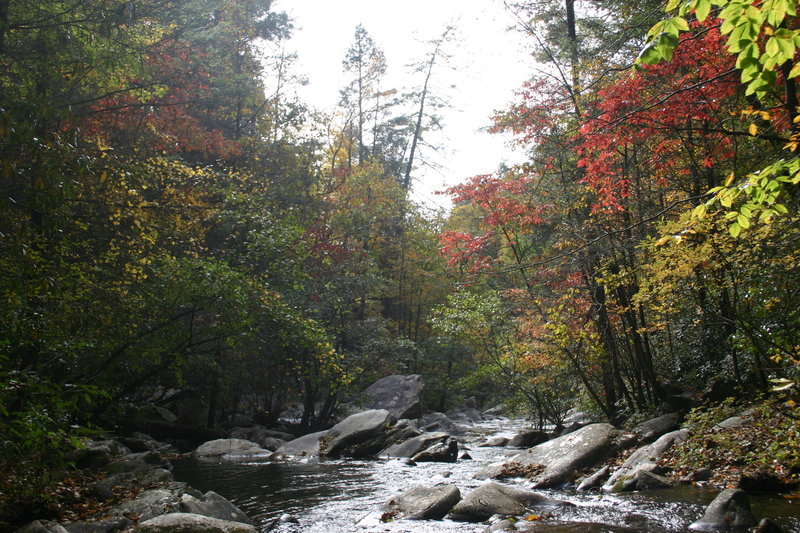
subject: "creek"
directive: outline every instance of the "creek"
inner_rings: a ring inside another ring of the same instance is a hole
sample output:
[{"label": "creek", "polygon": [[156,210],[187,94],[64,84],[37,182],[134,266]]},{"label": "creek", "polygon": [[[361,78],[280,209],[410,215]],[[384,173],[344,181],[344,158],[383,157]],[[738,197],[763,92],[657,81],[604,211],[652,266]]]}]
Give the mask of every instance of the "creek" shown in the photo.
[{"label": "creek", "polygon": [[[284,531],[327,533],[425,533],[444,532],[477,533],[486,531],[487,525],[448,521],[381,521],[382,507],[392,497],[418,485],[432,486],[438,483],[454,483],[463,495],[484,482],[473,479],[473,474],[486,464],[504,459],[512,450],[476,447],[486,436],[498,434],[512,436],[525,424],[518,420],[492,420],[475,425],[464,439],[472,460],[460,460],[456,463],[421,463],[412,467],[401,461],[320,460],[314,459],[296,462],[245,461],[180,459],[173,461],[175,478],[203,491],[213,490],[232,501],[253,519],[256,526],[262,528],[281,515],[289,513],[300,521],[296,529],[278,529]],[[623,494],[580,493],[573,490],[543,490],[551,497],[573,502],[574,507],[545,511],[535,522],[537,531],[556,533],[565,532],[597,533],[604,532],[681,532],[702,515],[706,505],[716,496],[719,490],[686,486],[675,489]],[[800,502],[778,497],[751,497],[753,512],[757,518],[769,517],[788,532],[800,532]]]}]

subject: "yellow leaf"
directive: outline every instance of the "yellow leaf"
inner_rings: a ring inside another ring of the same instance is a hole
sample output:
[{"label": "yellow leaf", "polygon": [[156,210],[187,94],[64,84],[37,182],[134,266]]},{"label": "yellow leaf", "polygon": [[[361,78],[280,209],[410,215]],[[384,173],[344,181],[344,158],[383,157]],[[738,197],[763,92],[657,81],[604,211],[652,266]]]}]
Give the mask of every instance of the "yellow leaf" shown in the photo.
[{"label": "yellow leaf", "polygon": [[751,123],[749,127],[749,131],[750,135],[755,136],[758,134],[758,127],[755,123]]},{"label": "yellow leaf", "polygon": [[728,177],[726,179],[724,183],[725,187],[730,186],[734,179],[734,173],[730,173]]}]

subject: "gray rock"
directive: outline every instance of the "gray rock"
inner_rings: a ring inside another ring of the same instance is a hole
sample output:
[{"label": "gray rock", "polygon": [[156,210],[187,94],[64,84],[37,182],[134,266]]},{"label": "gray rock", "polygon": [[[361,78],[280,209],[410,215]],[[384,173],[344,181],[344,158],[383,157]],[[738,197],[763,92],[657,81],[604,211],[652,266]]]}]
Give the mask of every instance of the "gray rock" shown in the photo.
[{"label": "gray rock", "polygon": [[743,530],[756,525],[756,521],[750,511],[749,501],[745,492],[739,489],[726,489],[719,494],[709,505],[701,519],[689,525],[689,529],[693,531],[728,531]]},{"label": "gray rock", "polygon": [[494,523],[483,532],[486,533],[492,533],[500,531],[516,531],[517,529],[514,522],[508,519],[504,519]]},{"label": "gray rock", "polygon": [[441,432],[433,432],[431,433],[425,433],[416,437],[411,438],[403,442],[390,446],[379,453],[379,457],[385,457],[389,458],[398,457],[412,457],[417,454],[434,445],[440,443],[447,441],[450,437],[447,433]]},{"label": "gray rock", "polygon": [[635,471],[642,468],[651,468],[647,466],[656,463],[661,456],[676,443],[686,439],[688,435],[688,429],[681,429],[663,435],[653,443],[640,448],[630,455],[610,477],[607,482],[603,485],[603,490],[608,491],[613,491],[618,481],[623,478],[629,478],[635,475]]},{"label": "gray rock", "polygon": [[152,489],[140,493],[135,499],[124,502],[120,505],[109,512],[113,516],[121,516],[126,517],[133,516],[137,516],[140,521],[145,521],[155,517],[171,512],[176,508],[178,500],[177,496],[171,491],[166,489]]},{"label": "gray rock", "polygon": [[137,478],[133,473],[127,472],[110,475],[96,483],[92,489],[92,493],[99,501],[107,501],[115,498],[115,488],[122,490],[128,490],[133,488],[137,483]]},{"label": "gray rock", "polygon": [[85,521],[74,522],[65,526],[66,530],[70,533],[112,533],[130,528],[134,524],[131,520],[125,517],[116,517],[109,519],[89,522]]},{"label": "gray rock", "polygon": [[461,499],[460,490],[453,485],[440,485],[435,487],[415,487],[392,499],[389,503],[390,508],[397,513],[397,517],[413,520],[435,520],[442,519]]},{"label": "gray rock", "polygon": [[458,445],[456,440],[449,437],[446,441],[437,443],[412,456],[411,460],[415,462],[456,462],[458,453]]},{"label": "gray rock", "polygon": [[145,533],[257,533],[256,527],[239,522],[230,521],[189,513],[172,513],[146,520],[134,528],[134,532]]},{"label": "gray rock", "polygon": [[271,453],[256,443],[241,439],[235,439],[216,439],[202,444],[194,451],[194,455],[198,457],[240,456],[267,455]]},{"label": "gray rock", "polygon": [[486,439],[483,443],[479,444],[479,447],[503,447],[511,440],[507,437],[501,436],[494,436]]},{"label": "gray rock", "polygon": [[570,409],[562,422],[564,426],[570,425],[576,423],[582,426],[590,424],[594,421],[593,417],[589,414],[585,412],[574,409]]},{"label": "gray rock", "polygon": [[783,533],[783,530],[773,522],[771,520],[764,518],[758,524],[755,529],[752,530],[752,533]]},{"label": "gray rock", "polygon": [[128,472],[139,472],[156,468],[171,469],[171,463],[156,452],[150,451],[126,455],[121,459],[110,464],[105,469],[107,472],[112,474]]},{"label": "gray rock", "polygon": [[506,447],[523,448],[529,448],[547,441],[549,437],[546,432],[535,430],[531,430],[518,433],[506,443]]},{"label": "gray rock", "polygon": [[230,434],[231,438],[244,439],[258,444],[263,448],[271,451],[275,451],[289,440],[293,440],[294,436],[289,436],[288,440],[284,438],[276,437],[275,433],[286,436],[286,433],[271,431],[262,426],[255,426],[251,427],[236,427],[232,429]]},{"label": "gray rock", "polygon": [[[386,409],[376,409],[351,415],[331,428],[322,442],[320,448],[321,455],[333,457],[344,455],[361,455],[361,454],[348,449],[380,436],[382,433],[385,437],[387,428],[396,422],[396,418]],[[378,451],[382,448],[376,446]]]},{"label": "gray rock", "polygon": [[677,483],[661,475],[662,470],[656,465],[652,463],[647,463],[634,470],[632,474],[618,479],[613,488],[612,491],[616,493],[622,492],[637,491],[671,488],[677,486]]},{"label": "gray rock", "polygon": [[290,441],[278,448],[275,452],[276,455],[283,456],[312,457],[320,456],[320,439],[327,435],[327,431],[321,431],[306,435]]},{"label": "gray rock", "polygon": [[181,512],[201,515],[224,520],[239,522],[252,525],[252,521],[236,506],[226,499],[213,491],[208,491],[199,499],[188,494],[184,494],[178,503],[178,507]]},{"label": "gray rock", "polygon": [[35,520],[18,529],[15,533],[67,533],[67,530],[60,524],[58,522],[45,520]]},{"label": "gray rock", "polygon": [[578,485],[577,490],[582,491],[586,491],[601,486],[608,477],[610,473],[610,466],[605,465],[590,475],[582,479]]},{"label": "gray rock", "polygon": [[549,506],[565,506],[570,504],[549,498],[538,493],[494,482],[490,482],[480,486],[471,492],[452,509],[449,516],[455,521],[480,522],[488,519],[495,514],[517,516],[534,507]]},{"label": "gray rock", "polygon": [[508,468],[520,467],[524,469],[541,465],[541,471],[532,478],[534,488],[549,488],[571,481],[579,469],[592,466],[605,458],[611,449],[616,431],[610,424],[600,423],[586,426],[573,433],[540,444],[513,457],[504,463],[497,463],[487,466],[475,475],[476,479],[499,478]]},{"label": "gray rock", "polygon": [[414,374],[410,375],[394,375],[385,377],[375,382],[363,392],[368,398],[364,406],[368,409],[387,409],[396,419],[409,418],[419,418],[422,414],[422,406],[421,401],[424,384],[420,375]]},{"label": "gray rock", "polygon": [[140,485],[145,487],[156,484],[172,481],[174,479],[171,471],[161,468],[154,468],[142,475],[139,481]]},{"label": "gray rock", "polygon": [[676,413],[670,413],[646,421],[639,424],[632,430],[639,438],[640,442],[644,443],[648,443],[652,442],[664,434],[678,429],[680,421],[680,416]]},{"label": "gray rock", "polygon": [[741,416],[732,416],[714,425],[712,429],[714,431],[719,431],[725,429],[731,429],[740,427],[747,423],[747,419]]},{"label": "gray rock", "polygon": [[437,413],[429,413],[419,420],[419,427],[422,431],[429,432],[445,432],[454,435],[462,435],[466,433],[466,431],[464,427],[457,424],[446,416],[445,414],[436,412]]}]

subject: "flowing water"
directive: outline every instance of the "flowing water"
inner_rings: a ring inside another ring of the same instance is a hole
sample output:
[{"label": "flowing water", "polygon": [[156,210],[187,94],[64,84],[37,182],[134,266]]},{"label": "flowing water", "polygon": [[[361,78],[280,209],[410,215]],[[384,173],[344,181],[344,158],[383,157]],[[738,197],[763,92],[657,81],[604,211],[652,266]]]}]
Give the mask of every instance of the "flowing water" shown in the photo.
[{"label": "flowing water", "polygon": [[[513,451],[500,448],[481,448],[468,442],[479,442],[487,435],[501,434],[512,436],[521,426],[520,421],[499,420],[477,424],[466,440],[471,460],[460,460],[456,463],[420,463],[416,466],[410,466],[401,461],[311,460],[296,462],[242,461],[180,459],[173,461],[175,477],[202,491],[213,490],[235,503],[262,528],[285,513],[296,517],[300,524],[278,530],[329,533],[425,533],[444,532],[475,533],[485,531],[487,525],[448,521],[409,521],[381,522],[383,507],[392,497],[418,485],[432,486],[438,483],[456,484],[463,495],[484,482],[473,479],[473,474],[486,464],[501,460]],[[718,491],[693,487],[616,495],[567,491],[543,491],[552,497],[572,502],[576,507],[548,510],[534,522],[536,531],[596,533],[605,532],[680,532],[699,517]],[[788,532],[800,532],[800,502],[777,497],[765,498],[750,497],[756,518],[770,517]]]}]

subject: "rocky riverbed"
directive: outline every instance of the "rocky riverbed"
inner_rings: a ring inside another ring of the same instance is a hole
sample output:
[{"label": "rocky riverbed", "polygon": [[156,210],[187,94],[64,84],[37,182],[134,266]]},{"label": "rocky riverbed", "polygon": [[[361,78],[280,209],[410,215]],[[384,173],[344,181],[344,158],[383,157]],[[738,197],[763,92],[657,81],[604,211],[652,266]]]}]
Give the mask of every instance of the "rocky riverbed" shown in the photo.
[{"label": "rocky riverbed", "polygon": [[[574,412],[558,435],[531,429],[524,420],[511,420],[490,412],[479,413],[471,404],[447,413],[431,413],[419,419],[398,419],[394,413],[414,412],[396,401],[351,414],[330,429],[295,439],[287,433],[251,425],[232,429],[232,437],[205,442],[188,455],[176,455],[174,449],[143,434],[123,438],[89,441],[71,457],[86,481],[72,497],[82,512],[62,512],[60,521],[35,521],[22,528],[23,533],[112,533],[131,530],[158,533],[171,531],[241,533],[260,531],[304,532],[406,532],[573,531],[590,532],[613,531],[800,531],[800,515],[792,498],[758,496],[708,483],[719,474],[706,467],[690,472],[674,472],[663,458],[690,436],[693,427],[682,428],[680,415],[669,413],[624,430]],[[744,431],[757,417],[745,414],[716,423],[712,429],[718,433],[733,428]]]}]

